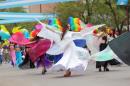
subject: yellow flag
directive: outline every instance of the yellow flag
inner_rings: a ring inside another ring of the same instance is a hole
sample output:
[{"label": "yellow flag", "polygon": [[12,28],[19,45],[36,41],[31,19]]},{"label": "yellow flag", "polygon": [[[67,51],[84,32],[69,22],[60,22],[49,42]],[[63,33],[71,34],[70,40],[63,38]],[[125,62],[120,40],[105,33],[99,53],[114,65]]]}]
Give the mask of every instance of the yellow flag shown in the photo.
[{"label": "yellow flag", "polygon": [[20,32],[20,28],[22,27],[14,27],[12,31],[12,33]]},{"label": "yellow flag", "polygon": [[2,46],[8,46],[9,45],[9,41],[8,40],[4,40],[4,44],[3,42]]},{"label": "yellow flag", "polygon": [[1,31],[8,33],[9,33],[9,32],[5,26],[4,25],[0,25],[1,29]]}]

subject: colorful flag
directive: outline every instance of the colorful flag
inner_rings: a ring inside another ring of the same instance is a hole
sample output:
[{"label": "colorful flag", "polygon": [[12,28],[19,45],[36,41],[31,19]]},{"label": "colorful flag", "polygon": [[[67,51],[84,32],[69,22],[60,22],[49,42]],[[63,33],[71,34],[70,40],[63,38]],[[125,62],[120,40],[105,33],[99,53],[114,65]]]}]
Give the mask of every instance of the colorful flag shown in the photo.
[{"label": "colorful flag", "polygon": [[37,60],[40,56],[44,55],[50,47],[51,45],[51,41],[47,39],[41,39],[37,41],[31,45],[32,44],[28,45],[31,46],[31,47],[29,51],[29,55],[31,59],[33,62]]}]

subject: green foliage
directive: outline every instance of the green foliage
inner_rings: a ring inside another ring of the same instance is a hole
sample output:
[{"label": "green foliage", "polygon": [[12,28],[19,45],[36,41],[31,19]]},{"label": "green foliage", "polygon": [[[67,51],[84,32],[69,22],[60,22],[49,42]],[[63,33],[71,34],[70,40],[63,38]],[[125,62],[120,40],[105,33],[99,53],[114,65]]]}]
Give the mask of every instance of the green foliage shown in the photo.
[{"label": "green foliage", "polygon": [[[108,25],[112,26],[116,29],[118,24],[119,27],[120,25],[125,17],[126,17],[125,7],[120,7],[116,5],[116,0],[92,0],[90,3],[90,0],[81,0],[81,2],[75,2],[61,3],[57,5],[56,10],[57,15],[58,13],[59,18],[63,19],[63,21],[65,21],[67,20],[69,16],[75,17],[79,17],[81,19],[85,22],[87,23],[89,22],[95,24],[99,24],[104,23]],[[116,17],[116,21],[115,23],[115,19]],[[109,5],[110,3],[111,7]],[[63,22],[65,23],[67,22]],[[115,24],[117,23],[117,25]]]},{"label": "green foliage", "polygon": [[[116,0],[80,0],[80,2],[71,2],[61,3],[57,4],[55,11],[58,16],[58,19],[59,17],[62,21],[64,26],[65,24],[66,26],[68,19],[68,17],[72,16],[73,17],[77,17],[79,18],[86,23],[100,24],[102,23],[105,24],[109,25],[115,27],[113,28],[121,29],[120,27],[122,23],[127,16],[126,15],[126,8],[124,6],[120,6],[122,7],[116,5]],[[5,9],[0,10],[2,12],[25,12],[24,9],[25,8],[19,7],[15,8]],[[17,23],[17,25],[24,26],[22,27],[29,28],[33,28],[33,26],[37,23],[35,22],[31,23]],[[15,26],[16,24],[9,24],[6,26]],[[4,0],[0,0],[1,1],[6,1]],[[28,29],[30,30],[32,29]]]},{"label": "green foliage", "polygon": [[83,9],[84,9],[81,4],[82,3],[72,2],[67,3],[69,2],[65,3],[62,3],[58,4],[56,8],[56,12],[59,18],[61,18],[61,19],[64,23],[68,23],[67,22],[68,17],[72,16],[73,17],[81,17],[79,16],[83,13]]}]

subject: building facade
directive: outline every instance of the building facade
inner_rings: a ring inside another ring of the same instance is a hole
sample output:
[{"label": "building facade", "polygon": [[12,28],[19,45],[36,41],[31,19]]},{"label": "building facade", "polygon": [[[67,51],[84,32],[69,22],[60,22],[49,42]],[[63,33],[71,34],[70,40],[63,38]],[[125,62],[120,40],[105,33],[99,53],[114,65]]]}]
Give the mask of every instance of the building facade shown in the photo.
[{"label": "building facade", "polygon": [[55,13],[55,10],[56,4],[40,4],[42,5],[37,5],[29,6],[28,8],[28,12],[31,13]]}]

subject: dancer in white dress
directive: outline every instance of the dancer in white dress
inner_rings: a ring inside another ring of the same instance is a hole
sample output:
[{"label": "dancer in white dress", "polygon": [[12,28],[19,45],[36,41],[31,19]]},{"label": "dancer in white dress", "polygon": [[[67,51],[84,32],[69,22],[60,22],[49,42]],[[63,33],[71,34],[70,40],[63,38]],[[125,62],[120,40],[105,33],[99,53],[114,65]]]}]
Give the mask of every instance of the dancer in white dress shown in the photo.
[{"label": "dancer in white dress", "polygon": [[[67,77],[71,75],[71,71],[79,71],[81,72],[86,70],[90,55],[88,50],[84,49],[85,48],[78,47],[75,45],[73,40],[76,39],[80,39],[80,36],[72,36],[77,32],[72,32],[67,30],[66,34],[64,35],[63,39],[57,42],[56,41],[54,45],[51,46],[53,47],[49,49],[47,53],[53,55],[64,53],[62,58],[54,65],[53,65],[51,69],[54,70],[61,70],[61,69],[66,71],[64,76]],[[44,28],[38,35],[38,36],[43,37],[42,33],[43,34],[44,34],[45,30]],[[49,32],[48,35],[50,36]],[[54,36],[54,35],[55,34],[51,35]],[[61,36],[60,34],[59,36]]]}]

